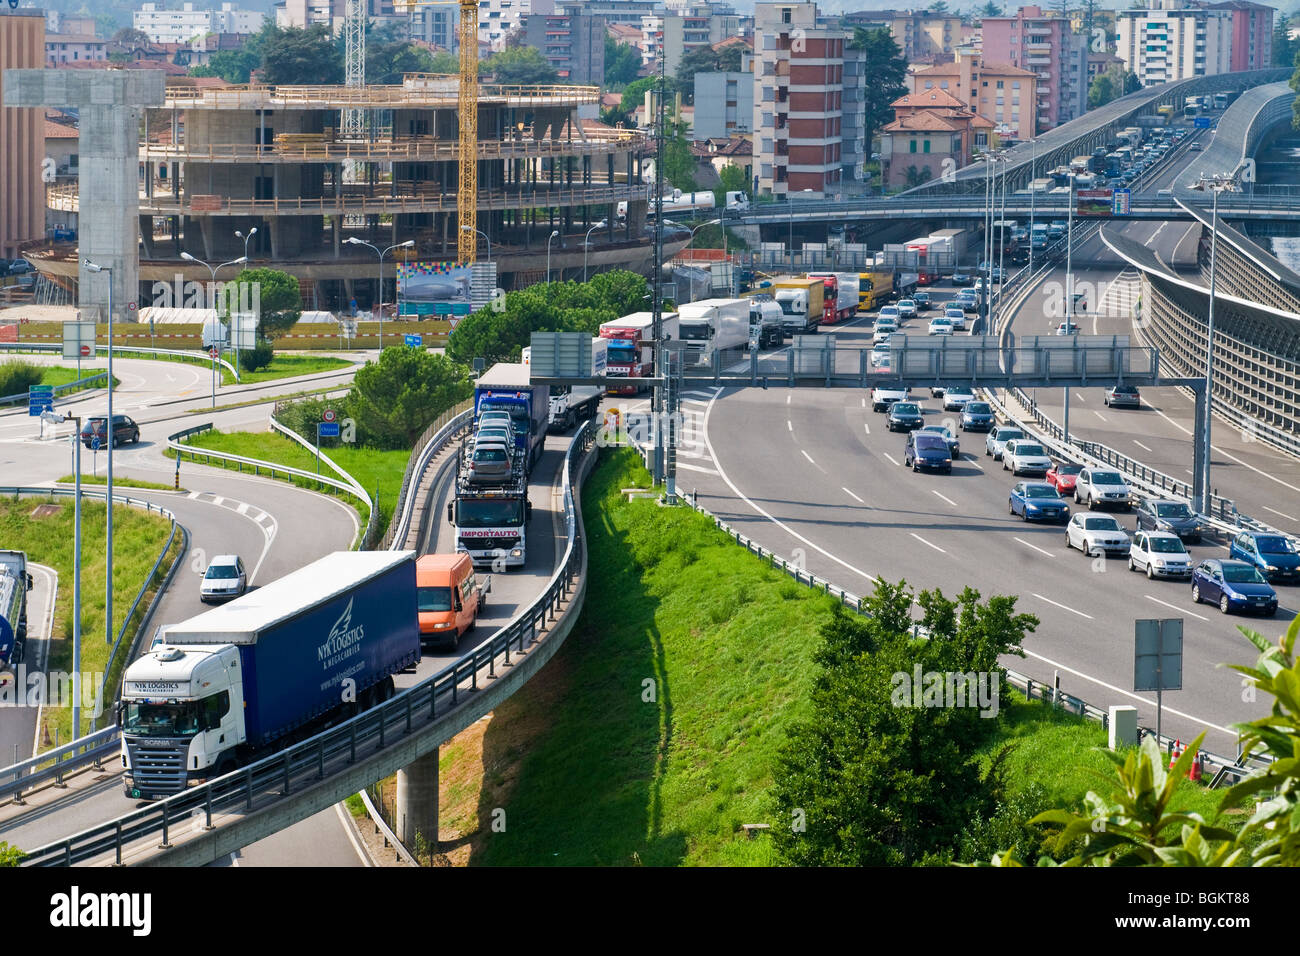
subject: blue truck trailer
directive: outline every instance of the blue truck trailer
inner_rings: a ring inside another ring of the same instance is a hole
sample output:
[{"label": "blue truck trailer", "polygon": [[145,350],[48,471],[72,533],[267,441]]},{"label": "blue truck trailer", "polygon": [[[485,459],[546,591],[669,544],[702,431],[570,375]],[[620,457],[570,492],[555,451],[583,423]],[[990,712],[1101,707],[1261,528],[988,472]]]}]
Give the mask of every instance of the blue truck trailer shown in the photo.
[{"label": "blue truck trailer", "polygon": [[517,452],[523,456],[527,470],[531,470],[543,451],[550,413],[550,391],[548,386],[530,384],[530,366],[520,363],[498,363],[483,373],[475,383],[474,406],[475,424],[485,410],[505,410],[512,416]]},{"label": "blue truck trailer", "polygon": [[165,625],[149,652],[127,667],[117,710],[122,732],[125,794],[132,799],[154,799],[180,792],[191,782],[221,775],[393,695],[393,675],[417,663],[421,658],[414,551],[335,552],[227,604],[179,623]]},{"label": "blue truck trailer", "polygon": [[32,576],[28,571],[25,553],[18,551],[0,550],[0,668],[6,668],[20,664],[23,658],[28,626],[27,615],[28,596],[33,585]]}]

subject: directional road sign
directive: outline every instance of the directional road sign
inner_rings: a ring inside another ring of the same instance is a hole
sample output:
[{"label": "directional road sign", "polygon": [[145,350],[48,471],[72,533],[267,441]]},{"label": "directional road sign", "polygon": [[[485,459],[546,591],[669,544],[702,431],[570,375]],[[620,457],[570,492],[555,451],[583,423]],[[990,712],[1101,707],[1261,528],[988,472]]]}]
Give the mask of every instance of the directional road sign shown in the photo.
[{"label": "directional road sign", "polygon": [[1211,119],[1208,117],[1194,117],[1194,128],[1199,129],[1209,129],[1211,125]]},{"label": "directional road sign", "polygon": [[54,399],[53,386],[45,385],[29,386],[28,397],[28,411],[30,417],[38,417],[44,412],[53,408]]},{"label": "directional road sign", "polygon": [[404,334],[404,344],[409,347],[418,348],[422,347],[422,335],[418,334]]},{"label": "directional road sign", "polygon": [[340,425],[336,422],[322,422],[318,424],[318,433],[319,437],[339,437],[340,433]]}]

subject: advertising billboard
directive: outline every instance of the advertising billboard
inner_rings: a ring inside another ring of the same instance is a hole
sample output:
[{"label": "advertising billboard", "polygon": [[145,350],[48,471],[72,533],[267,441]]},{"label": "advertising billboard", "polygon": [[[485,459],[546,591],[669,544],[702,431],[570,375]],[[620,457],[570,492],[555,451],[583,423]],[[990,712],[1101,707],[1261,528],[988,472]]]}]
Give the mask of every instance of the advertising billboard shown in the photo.
[{"label": "advertising billboard", "polygon": [[1077,202],[1076,215],[1082,217],[1110,217],[1113,212],[1113,189],[1093,189],[1091,190],[1080,190],[1076,192]]},{"label": "advertising billboard", "polygon": [[463,316],[471,312],[471,267],[453,262],[407,262],[397,264],[397,286],[400,314],[418,315]]}]

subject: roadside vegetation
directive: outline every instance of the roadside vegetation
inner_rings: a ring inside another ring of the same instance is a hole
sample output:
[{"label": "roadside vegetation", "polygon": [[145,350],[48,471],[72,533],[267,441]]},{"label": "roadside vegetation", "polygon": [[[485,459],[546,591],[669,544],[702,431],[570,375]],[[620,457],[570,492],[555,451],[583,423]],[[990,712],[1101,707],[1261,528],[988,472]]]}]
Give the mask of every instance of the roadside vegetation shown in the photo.
[{"label": "roadside vegetation", "polygon": [[[266,365],[253,370],[244,367],[245,357],[248,353],[241,352],[240,384],[246,385],[349,368],[358,364],[350,360],[327,356],[276,353]],[[223,386],[236,384],[233,374],[223,367],[221,370]]]},{"label": "roadside vegetation", "polygon": [[87,378],[103,373],[105,368],[83,368],[79,376],[75,364],[66,366],[40,364],[21,359],[14,359],[0,362],[0,397],[25,393],[31,386],[38,385],[60,386],[69,384],[81,378]]},{"label": "roadside vegetation", "polygon": [[[5,547],[25,551],[30,561],[51,567],[58,572],[58,590],[48,662],[34,655],[35,644],[29,641],[26,662],[30,673],[39,663],[51,671],[72,672],[74,504],[68,498],[27,498],[0,500],[0,538]],[[96,699],[112,646],[105,641],[104,595],[106,580],[106,511],[103,503],[82,500],[82,546],[81,671],[95,674],[93,691]],[[120,505],[114,509],[114,641],[126,615],[170,534],[170,522],[161,516]],[[41,751],[54,745],[72,739],[70,707],[47,707],[43,712],[38,744]],[[29,625],[33,633],[43,632],[45,624],[40,617],[47,612],[42,600],[29,608]],[[165,570],[181,546],[182,536],[178,533],[160,570]],[[112,682],[99,727],[111,719]],[[136,626],[151,597],[151,590],[142,601],[132,626]],[[92,712],[83,706],[83,734]]]}]

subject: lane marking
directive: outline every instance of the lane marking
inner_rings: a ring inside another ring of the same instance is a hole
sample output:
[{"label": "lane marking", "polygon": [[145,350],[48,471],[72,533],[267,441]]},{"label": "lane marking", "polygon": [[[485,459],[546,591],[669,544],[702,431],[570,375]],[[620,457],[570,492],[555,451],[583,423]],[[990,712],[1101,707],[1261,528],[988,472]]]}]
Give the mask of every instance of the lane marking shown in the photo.
[{"label": "lane marking", "polygon": [[715,476],[720,473],[715,470],[707,467],[695,465],[679,461],[676,464],[676,468],[699,472]]},{"label": "lane marking", "polygon": [[1108,419],[1099,411],[1094,410],[1094,412],[1103,422],[1108,422]]},{"label": "lane marking", "polygon": [[1139,447],[1149,452],[1154,452],[1151,448],[1140,441],[1134,439],[1134,443]]},{"label": "lane marking", "polygon": [[1294,517],[1267,506],[1262,506],[1265,510],[1291,521],[1297,520]]},{"label": "lane marking", "polygon": [[1082,403],[1086,401],[1083,395],[1079,393],[1072,394],[1072,398]]},{"label": "lane marking", "polygon": [[792,422],[789,420],[787,420],[787,427],[790,432],[794,431],[793,430]]},{"label": "lane marking", "polygon": [[1193,436],[1193,431],[1187,428],[1175,421],[1161,409],[1151,405],[1145,398],[1141,401],[1175,427],[1188,436]]},{"label": "lane marking", "polygon": [[871,435],[871,429],[870,431],[869,423],[864,422],[864,428],[867,435]]},{"label": "lane marking", "polygon": [[866,399],[864,396],[861,400],[861,407],[866,408]]},{"label": "lane marking", "polygon": [[1184,608],[1186,607],[1177,606],[1148,594],[1144,595],[1147,599],[1171,609],[1197,618],[1208,623],[1209,619],[1201,615]]},{"label": "lane marking", "polygon": [[939,552],[946,554],[947,552],[942,548],[926,540],[913,532],[909,532],[910,535],[918,541]]},{"label": "lane marking", "polygon": [[842,486],[842,490],[843,490],[850,496],[860,503],[865,503],[863,499],[857,495],[852,491],[846,487]]},{"label": "lane marking", "polygon": [[1048,557],[1054,557],[1057,556],[1053,553],[1019,537],[1014,537],[1014,540]]},{"label": "lane marking", "polygon": [[801,449],[801,454],[812,464],[816,464],[810,455],[805,451]]},{"label": "lane marking", "polygon": [[1300,492],[1300,487],[1291,484],[1263,470],[1258,468],[1212,444],[1213,451],[1291,490],[1296,492]]},{"label": "lane marking", "polygon": [[363,867],[373,867],[374,865],[369,856],[363,849],[358,839],[349,813],[343,809],[343,804],[339,803],[334,805],[337,816],[346,836],[354,851],[362,863]]},{"label": "lane marking", "polygon": [[235,509],[238,514],[245,515],[247,514],[250,506],[247,502],[241,502],[237,508]]},{"label": "lane marking", "polygon": [[1047,598],[1036,592],[1032,595],[1045,602],[1089,620],[1093,620],[1092,616]]},{"label": "lane marking", "polygon": [[940,492],[936,490],[932,489],[932,493],[939,497],[953,507],[958,507],[956,503],[944,495]]},{"label": "lane marking", "polygon": [[882,453],[889,461],[897,467],[901,467],[899,462],[891,455],[887,453]]},{"label": "lane marking", "polygon": [[789,405],[791,404],[791,394],[788,393],[786,399],[786,404]]}]

